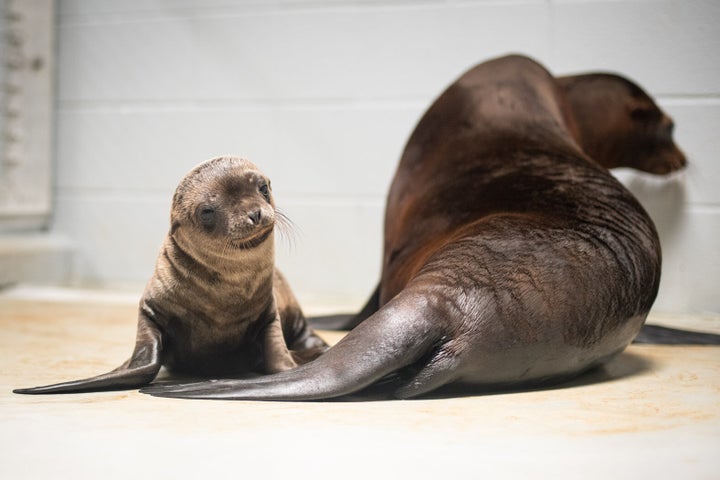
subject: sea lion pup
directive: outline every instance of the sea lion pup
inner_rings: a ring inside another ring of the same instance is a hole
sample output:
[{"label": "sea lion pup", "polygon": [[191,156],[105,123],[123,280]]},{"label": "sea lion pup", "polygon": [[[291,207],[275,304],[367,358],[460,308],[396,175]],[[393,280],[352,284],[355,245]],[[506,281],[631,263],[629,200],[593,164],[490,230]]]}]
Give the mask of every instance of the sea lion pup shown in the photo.
[{"label": "sea lion pup", "polygon": [[269,179],[250,161],[234,157],[218,157],[201,164],[186,175],[177,188],[172,201],[171,226],[157,261],[154,274],[147,285],[140,302],[137,340],[131,358],[112,372],[86,379],[27,389],[17,389],[14,393],[35,394],[64,393],[137,388],[152,382],[163,364],[172,372],[197,376],[233,375],[254,372],[274,373],[286,370],[317,357],[328,347],[308,326],[297,302],[284,278],[274,266],[274,228],[279,214],[275,209]]},{"label": "sea lion pup", "polygon": [[[563,85],[539,64],[526,57],[508,56],[480,64],[463,75],[439,97],[421,119],[406,146],[387,198],[383,270],[377,295],[378,309],[318,359],[293,370],[252,380],[234,380],[147,387],[140,391],[158,396],[191,398],[308,400],[330,398],[356,392],[393,373],[393,396],[400,398],[414,397],[451,384],[473,389],[527,386],[562,381],[600,364],[622,351],[638,332],[656,296],[660,275],[660,246],[654,225],[637,200],[609,173],[605,165],[616,164],[616,157],[590,158],[582,145],[613,145],[597,151],[623,155],[638,135],[651,141],[657,138],[632,122],[632,111],[622,98],[606,104],[598,94],[585,102],[569,103]],[[601,123],[630,115],[626,130]],[[579,118],[590,115],[602,124],[586,131]],[[654,155],[655,149],[634,149],[635,154]],[[588,110],[608,110],[599,116]]]}]

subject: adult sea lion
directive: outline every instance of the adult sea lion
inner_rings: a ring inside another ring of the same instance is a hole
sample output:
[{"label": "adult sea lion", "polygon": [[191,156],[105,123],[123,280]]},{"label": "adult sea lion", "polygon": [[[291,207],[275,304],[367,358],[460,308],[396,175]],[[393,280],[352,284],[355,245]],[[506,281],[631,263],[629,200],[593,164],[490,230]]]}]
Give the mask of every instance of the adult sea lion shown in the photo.
[{"label": "adult sea lion", "polygon": [[[556,78],[556,85],[563,98],[557,107],[562,108],[566,127],[586,155],[606,168],[628,167],[654,174],[667,174],[686,167],[685,156],[674,143],[672,136],[674,125],[673,121],[659,109],[651,98],[638,86],[624,77],[605,73],[591,73]],[[388,293],[381,300],[381,281],[358,315],[330,315],[313,319],[312,323],[320,328],[350,330],[376,311],[387,301]],[[386,216],[386,229],[391,228],[401,205],[389,204]],[[460,109],[449,104],[435,107],[436,113],[442,110],[449,116]],[[386,269],[388,252],[387,243],[394,240],[386,238],[386,250],[383,279],[394,278],[393,272]],[[402,171],[402,164],[395,177],[401,181],[414,180],[409,172]],[[670,334],[671,329],[665,329],[665,342],[674,343],[680,330]],[[706,343],[711,336],[699,336],[695,343]],[[505,61],[513,61],[511,56]],[[446,132],[436,132],[442,136]],[[681,340],[688,338],[683,334]]]},{"label": "adult sea lion", "polygon": [[473,388],[516,387],[562,381],[602,363],[622,351],[638,333],[657,294],[661,261],[660,246],[654,224],[636,199],[606,169],[620,164],[661,173],[681,168],[686,161],[671,139],[672,123],[639,87],[619,76],[588,75],[556,79],[539,64],[523,56],[508,56],[480,64],[460,77],[429,108],[410,137],[391,186],[387,201],[383,270],[372,314],[318,359],[292,370],[250,380],[231,380],[146,387],[140,391],[158,396],[191,398],[312,400],[335,397],[356,392],[393,373],[393,394],[399,398],[414,397],[450,384]]},{"label": "adult sea lion", "polygon": [[32,388],[15,390],[15,393],[34,394],[64,393],[137,388],[152,382],[163,364],[172,372],[198,376],[236,375],[255,371],[269,373],[287,370],[318,356],[328,347],[308,326],[300,308],[286,281],[274,265],[274,230],[279,214],[276,210],[268,178],[250,161],[234,157],[218,157],[201,164],[186,175],[177,188],[172,201],[171,226],[157,261],[154,274],[147,285],[140,302],[136,345],[130,359],[111,372],[91,378]]}]

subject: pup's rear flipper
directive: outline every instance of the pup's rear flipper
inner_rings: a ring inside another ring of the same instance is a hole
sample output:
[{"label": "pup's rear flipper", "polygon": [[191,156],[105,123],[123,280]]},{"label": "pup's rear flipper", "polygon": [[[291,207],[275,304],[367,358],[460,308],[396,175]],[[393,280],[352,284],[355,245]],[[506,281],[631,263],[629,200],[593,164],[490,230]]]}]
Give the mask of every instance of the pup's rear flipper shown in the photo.
[{"label": "pup's rear flipper", "polygon": [[96,391],[135,389],[148,384],[155,378],[161,367],[161,355],[162,343],[160,330],[153,322],[141,314],[139,324],[135,348],[131,358],[116,369],[108,373],[85,379],[66,382],[31,388],[16,389],[12,392],[19,394],[45,394],[76,393]]}]

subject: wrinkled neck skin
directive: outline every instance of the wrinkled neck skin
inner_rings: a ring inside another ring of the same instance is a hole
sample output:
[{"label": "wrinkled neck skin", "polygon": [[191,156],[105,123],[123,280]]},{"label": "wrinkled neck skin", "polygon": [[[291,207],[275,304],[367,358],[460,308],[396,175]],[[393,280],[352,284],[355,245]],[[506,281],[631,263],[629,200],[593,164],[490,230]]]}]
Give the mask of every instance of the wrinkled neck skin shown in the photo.
[{"label": "wrinkled neck skin", "polygon": [[[183,300],[197,308],[200,304],[215,308],[233,305],[253,305],[253,312],[246,312],[250,317],[270,308],[273,304],[274,236],[273,232],[260,244],[253,248],[241,249],[228,244],[215,244],[215,242],[196,242],[191,232],[183,234],[181,228],[167,237],[163,252],[157,261],[156,272],[145,293],[145,299],[174,298],[173,302]],[[197,296],[202,297],[203,301],[198,301]]]},{"label": "wrinkled neck skin", "polygon": [[198,264],[209,271],[225,276],[231,276],[237,272],[237,268],[250,262],[264,264],[271,268],[275,263],[275,248],[274,231],[266,240],[256,247],[252,248],[240,248],[232,245],[229,241],[225,242],[215,241],[211,242],[203,241],[198,241],[198,235],[186,234],[182,228],[170,236],[180,248],[191,255]]}]

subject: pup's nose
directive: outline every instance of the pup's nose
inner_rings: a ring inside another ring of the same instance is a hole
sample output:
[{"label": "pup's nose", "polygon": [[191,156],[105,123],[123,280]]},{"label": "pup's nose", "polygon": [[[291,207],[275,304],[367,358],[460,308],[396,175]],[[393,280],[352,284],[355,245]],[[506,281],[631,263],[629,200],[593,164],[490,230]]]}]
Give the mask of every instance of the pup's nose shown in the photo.
[{"label": "pup's nose", "polygon": [[251,224],[258,224],[262,216],[261,211],[262,210],[258,209],[254,211],[253,211],[248,214],[248,218],[249,218]]}]

